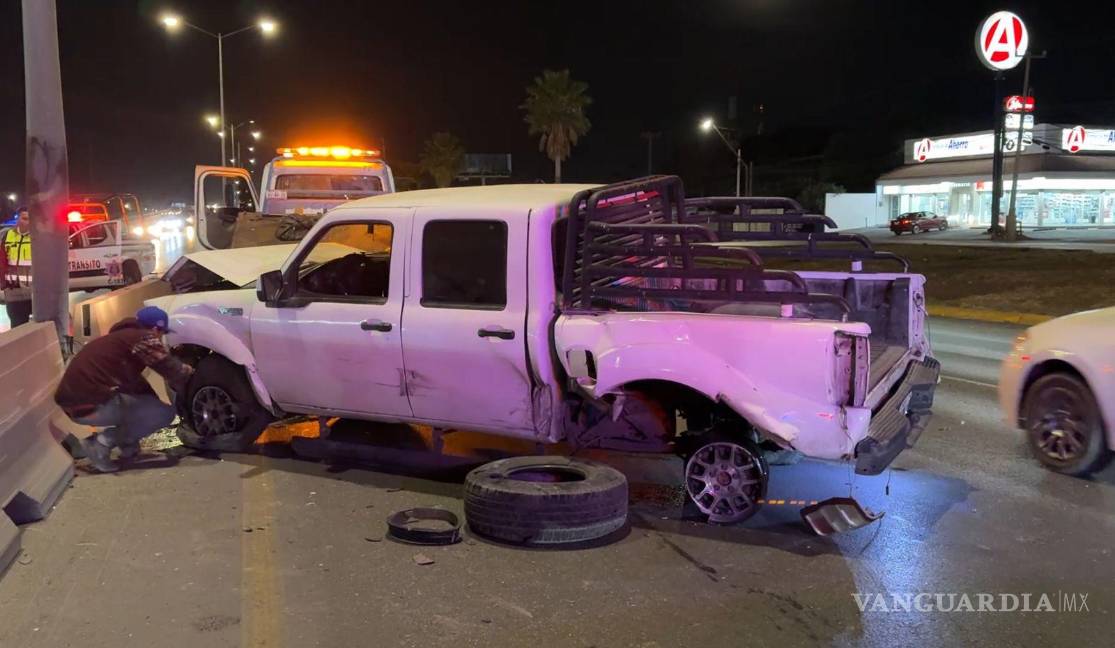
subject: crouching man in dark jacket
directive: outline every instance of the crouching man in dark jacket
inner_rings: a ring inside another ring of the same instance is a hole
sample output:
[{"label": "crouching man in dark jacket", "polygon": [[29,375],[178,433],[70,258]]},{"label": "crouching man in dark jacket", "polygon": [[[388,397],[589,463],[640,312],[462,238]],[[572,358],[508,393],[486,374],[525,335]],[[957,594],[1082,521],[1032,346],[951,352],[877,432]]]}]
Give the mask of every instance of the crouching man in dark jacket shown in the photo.
[{"label": "crouching man in dark jacket", "polygon": [[174,407],[161,401],[141,374],[148,366],[164,377],[172,388],[182,393],[193,369],[170,354],[161,337],[168,331],[168,313],[151,305],[138,311],[135,318],[127,318],[114,325],[109,333],[88,343],[70,362],[55,393],[55,401],[74,422],[104,429],[82,441],[83,448],[92,465],[101,472],[113,472],[119,468],[110,458],[111,449],[119,446],[122,458],[131,458],[138,453],[141,439],[171,424],[176,414]]}]

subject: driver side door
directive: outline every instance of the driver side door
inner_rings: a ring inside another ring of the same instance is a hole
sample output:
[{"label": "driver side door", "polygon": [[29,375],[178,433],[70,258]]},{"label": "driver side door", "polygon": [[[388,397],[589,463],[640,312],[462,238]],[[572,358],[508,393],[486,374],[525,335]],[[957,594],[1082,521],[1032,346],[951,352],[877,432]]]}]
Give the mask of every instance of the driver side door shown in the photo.
[{"label": "driver side door", "polygon": [[231,247],[237,218],[242,211],[253,212],[257,209],[258,197],[249,172],[240,168],[197,165],[195,169],[195,211],[198,239],[206,249],[227,249]]},{"label": "driver side door", "polygon": [[287,411],[381,418],[410,418],[411,410],[404,383],[401,327],[404,284],[404,258],[410,234],[413,209],[376,209],[349,220],[338,220],[316,232],[313,239],[303,245],[283,269],[284,280],[294,287],[290,296],[276,304],[258,303],[252,309],[251,336],[258,369],[273,398]]}]

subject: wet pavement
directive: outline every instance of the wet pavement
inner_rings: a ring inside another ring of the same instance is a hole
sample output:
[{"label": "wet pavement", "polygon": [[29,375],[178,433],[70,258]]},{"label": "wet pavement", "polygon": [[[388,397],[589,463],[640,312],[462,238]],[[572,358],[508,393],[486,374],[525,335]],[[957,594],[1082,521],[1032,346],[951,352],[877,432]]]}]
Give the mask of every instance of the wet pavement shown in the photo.
[{"label": "wet pavement", "polygon": [[[630,527],[611,545],[568,551],[518,549],[472,537],[452,547],[418,548],[384,539],[384,517],[397,509],[430,504],[461,512],[460,484],[452,479],[428,479],[294,458],[280,445],[269,456],[246,454],[205,457],[171,449],[117,475],[80,475],[47,520],[24,528],[23,553],[0,581],[0,645],[22,646],[472,646],[1008,645],[1109,644],[1115,600],[1115,469],[1088,480],[1052,475],[1028,457],[1019,434],[999,421],[992,387],[998,353],[1015,333],[1011,327],[934,320],[933,336],[945,368],[930,429],[886,474],[869,478],[852,475],[845,466],[810,461],[772,468],[771,504],[743,526],[721,527],[686,520],[677,507],[643,498],[632,505]],[[850,493],[886,515],[877,524],[840,536],[820,539],[805,532],[792,501]],[[875,595],[940,595],[947,610],[984,594],[1030,596],[1032,609],[1045,593],[1061,612],[871,611]],[[1067,593],[1086,594],[1087,611],[1062,611]],[[417,565],[419,552],[435,562]],[[853,593],[870,607],[861,613]]]}]

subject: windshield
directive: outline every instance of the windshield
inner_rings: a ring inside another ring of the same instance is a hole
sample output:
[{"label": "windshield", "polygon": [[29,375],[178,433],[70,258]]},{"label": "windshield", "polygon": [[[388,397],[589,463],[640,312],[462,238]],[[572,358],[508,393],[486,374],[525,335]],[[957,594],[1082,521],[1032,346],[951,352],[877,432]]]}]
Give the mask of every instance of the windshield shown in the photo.
[{"label": "windshield", "polygon": [[365,196],[383,192],[383,182],[380,177],[372,175],[332,174],[285,174],[275,177],[275,189],[287,191],[287,198],[295,198],[304,197],[309,198],[320,197],[323,192],[331,192],[342,193],[347,197],[354,197]]}]

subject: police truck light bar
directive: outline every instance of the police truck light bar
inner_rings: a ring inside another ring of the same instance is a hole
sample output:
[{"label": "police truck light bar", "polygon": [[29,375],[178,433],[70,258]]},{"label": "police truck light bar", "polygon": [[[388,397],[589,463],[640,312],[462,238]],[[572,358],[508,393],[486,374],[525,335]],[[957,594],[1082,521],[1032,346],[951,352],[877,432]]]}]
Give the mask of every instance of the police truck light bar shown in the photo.
[{"label": "police truck light bar", "polygon": [[330,158],[340,160],[355,158],[376,158],[380,157],[380,151],[373,149],[352,148],[345,146],[326,146],[304,147],[286,147],[277,149],[277,153],[286,158],[310,158],[321,159]]}]

